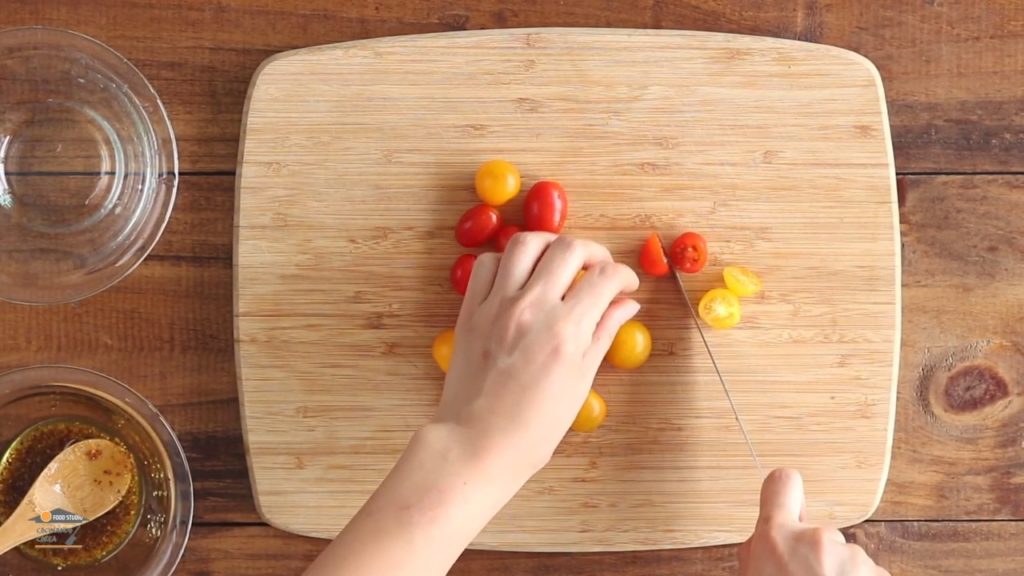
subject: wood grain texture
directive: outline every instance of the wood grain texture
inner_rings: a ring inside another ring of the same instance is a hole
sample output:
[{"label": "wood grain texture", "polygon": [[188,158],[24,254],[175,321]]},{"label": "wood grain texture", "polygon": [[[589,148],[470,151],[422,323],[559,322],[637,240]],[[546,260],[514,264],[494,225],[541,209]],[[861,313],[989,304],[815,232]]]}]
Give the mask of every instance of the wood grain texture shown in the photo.
[{"label": "wood grain texture", "polygon": [[904,334],[894,455],[889,484],[877,518],[1024,518],[1024,301],[1020,288],[1024,283],[1024,241],[1020,234],[1019,215],[1024,212],[1023,179],[1001,177],[943,178],[909,178],[901,183],[901,214],[904,249]]},{"label": "wood grain texture", "polygon": [[152,254],[157,256],[228,260],[232,257],[232,249],[234,201],[234,177],[230,175],[220,176],[185,176],[180,178],[175,209],[160,241],[155,247]]},{"label": "wood grain texture", "polygon": [[[447,268],[461,250],[451,238],[452,221],[474,201],[468,185],[479,162],[495,154],[514,159],[530,180],[555,176],[571,191],[569,234],[597,239],[630,264],[650,229],[674,233],[700,222],[716,255],[711,267],[689,282],[695,297],[720,282],[721,264],[742,262],[766,274],[768,297],[749,301],[744,329],[710,334],[711,342],[765,466],[795,465],[806,475],[811,509],[845,526],[866,518],[876,506],[886,471],[894,396],[899,303],[894,182],[882,100],[873,67],[855,54],[811,44],[718,34],[598,30],[530,30],[417,36],[306,50],[269,61],[253,85],[239,182],[238,323],[242,400],[258,506],[271,524],[304,534],[331,537],[358,510],[437,402],[440,378],[428,355],[432,336],[455,321],[459,301],[447,285]],[[648,282],[638,295],[658,348],[642,371],[606,371],[596,384],[610,404],[609,423],[593,437],[570,435],[554,459],[479,536],[476,547],[545,550],[633,549],[701,545],[742,540],[756,516],[759,477],[673,282]],[[335,514],[309,515],[294,482],[304,481]]]},{"label": "wood grain texture", "polygon": [[[215,176],[195,176],[185,175],[180,178],[173,212],[162,236],[151,252],[152,257],[187,257],[203,259],[230,259],[232,254],[232,232],[234,197],[234,179],[233,175]],[[94,177],[78,175],[69,176],[39,175],[40,185],[60,186],[66,180],[89,180]]]},{"label": "wood grain texture", "polygon": [[[130,58],[155,84],[176,123],[185,171],[234,170],[242,103],[250,76],[265,57],[286,49],[376,36],[474,28],[552,25],[659,27],[752,33],[833,43],[862,52],[878,64],[886,84],[898,168],[902,171],[981,172],[1021,170],[1020,82],[1024,33],[1016,23],[1016,0],[980,2],[888,2],[884,0],[657,1],[593,0],[560,3],[529,0],[412,0],[366,4],[325,0],[229,0],[212,3],[201,0],[106,0],[95,2],[8,0],[0,13],[0,28],[38,23],[81,30],[107,42]],[[57,310],[0,306],[1,369],[57,359],[99,369],[123,379],[158,404],[184,439],[199,487],[197,525],[181,572],[191,575],[298,573],[324,544],[262,527],[221,528],[203,523],[255,521],[239,439],[231,354],[205,339],[210,332],[193,310],[209,293],[230,294],[230,274],[180,273],[187,278],[155,299],[143,296],[166,276],[144,272],[152,266],[200,267],[229,253],[231,239],[218,227],[230,221],[231,175],[215,180],[202,178],[210,206],[180,202],[154,259],[112,292]],[[903,234],[905,271],[930,290],[906,289],[905,341],[918,343],[904,351],[892,475],[877,517],[943,519],[1024,518],[1019,507],[1024,471],[1011,443],[1021,432],[1000,402],[967,412],[975,425],[932,425],[950,417],[934,407],[915,393],[923,347],[932,342],[950,351],[987,338],[1019,343],[1014,285],[992,284],[1023,268],[1024,250],[972,251],[974,236],[996,241],[978,247],[1014,247],[1021,177],[906,178]],[[870,551],[897,574],[1018,574],[1020,563],[1020,522],[972,522],[886,523]],[[725,548],[589,556],[468,552],[457,574],[730,574],[731,553]],[[228,318],[230,297],[218,296],[219,305],[203,312],[213,318]],[[212,350],[204,359],[183,350],[182,339],[196,339],[191,348]],[[1021,378],[1009,371],[1007,385],[1018,388]],[[989,225],[1010,234],[987,234]],[[985,455],[993,447],[1003,460]]]},{"label": "wood grain texture", "polygon": [[[962,576],[966,574],[983,574],[987,576],[1016,576],[1024,559],[1024,550],[1018,545],[1024,537],[1024,524],[1000,522],[869,522],[846,531],[847,539],[861,545],[883,566],[898,576]],[[732,545],[707,548],[620,553],[569,554],[565,553],[515,553],[472,550],[465,552],[449,574],[453,576],[489,575],[504,576],[554,575],[561,576],[603,576],[609,574],[624,576],[732,576],[736,574],[735,549]],[[176,575],[185,576],[207,576],[237,573],[242,566],[249,576],[275,576],[300,573],[326,545],[326,541],[290,535],[265,526],[224,527],[202,526],[195,529],[192,543]]]},{"label": "wood grain texture", "polygon": [[885,82],[898,167],[902,171],[927,172],[1020,171],[1024,168],[1024,117],[1016,113],[1024,97],[1024,84],[1018,81],[1024,69],[1024,28],[1020,28],[1021,4],[1015,0],[988,2],[940,1],[890,2],[885,1],[851,2],[844,0],[804,1],[808,14],[818,14],[814,41],[842,46],[862,53],[876,63]]},{"label": "wood grain texture", "polygon": [[[181,573],[207,576],[236,573],[241,566],[260,574],[298,573],[323,545],[322,541],[292,537],[270,528],[246,527],[234,529],[205,526],[209,522],[252,522],[257,520],[242,451],[230,337],[231,276],[228,262],[158,254],[115,289],[75,305],[35,308],[0,304],[0,370],[44,362],[63,362],[99,370],[121,379],[155,402],[183,439],[197,485],[197,525]],[[1024,252],[1006,231],[1016,230],[1024,178],[1003,176],[909,177],[900,180],[904,247],[904,351],[891,474],[876,519],[1021,519],[1020,498],[1024,469],[1011,447],[1020,432],[1012,411],[998,410],[992,420],[992,405],[968,412],[978,421],[974,426],[932,426],[937,408],[919,397],[916,374],[922,366],[921,343],[936,342],[950,350],[985,337],[1020,342],[1015,313],[1003,316],[1000,311],[1020,306],[1014,292],[994,290],[1024,268]],[[876,546],[895,558],[901,574],[1016,574],[1019,522],[979,522],[887,523],[887,531],[875,533]],[[714,554],[699,550],[597,555],[581,563],[572,555],[469,552],[458,566],[459,574],[604,573],[639,574],[727,574],[733,558],[727,547]],[[229,217],[234,191],[231,177],[198,177],[183,180],[183,191],[201,192],[207,204],[194,204],[182,198],[161,246],[184,246],[204,231],[188,223]],[[231,239],[219,232],[203,242],[217,253],[228,253]],[[963,304],[982,295],[995,295],[996,307]],[[894,526],[903,526],[912,536],[893,536]],[[1020,375],[1008,375],[1007,383],[1020,387]],[[941,550],[950,542],[956,543],[956,553]]]},{"label": "wood grain texture", "polygon": [[[134,274],[112,290],[75,305],[38,308],[0,304],[0,371],[45,362],[62,362],[96,369],[119,378],[156,402],[183,439],[199,486],[197,521],[242,522],[257,520],[245,465],[238,419],[231,327],[230,233],[234,190],[234,178],[226,176],[183,177],[178,207],[155,254]],[[890,479],[875,519],[1024,519],[1020,506],[1024,467],[1011,448],[1020,431],[1013,419],[1019,412],[999,410],[995,421],[983,416],[992,408],[969,411],[991,427],[981,436],[977,425],[967,434],[961,426],[930,427],[934,412],[944,410],[917,393],[923,346],[932,341],[950,351],[982,338],[1022,343],[1014,314],[1003,316],[1002,310],[1017,310],[1018,301],[1013,290],[1003,293],[990,287],[1019,282],[1012,277],[1024,268],[1024,250],[1014,243],[1024,178],[1003,176],[908,177],[901,180],[904,257],[904,350]],[[977,290],[996,297],[997,306],[972,305],[965,314],[965,299]],[[1008,373],[1007,383],[1018,390],[1020,376]],[[994,449],[994,458],[978,459]],[[964,243],[961,230],[972,242]]]},{"label": "wood grain texture", "polygon": [[149,259],[126,280],[109,290],[77,304],[43,307],[30,307],[0,303],[0,371],[38,364],[66,364],[95,370],[126,383],[156,405],[178,434],[190,463],[195,485],[197,521],[250,521],[257,520],[248,483],[240,429],[233,359],[231,307],[231,268],[229,260],[183,259],[157,256]]},{"label": "wood grain texture", "polygon": [[203,0],[105,0],[99,10],[96,3],[59,0],[8,0],[0,17],[0,27],[42,24],[76,29],[105,41],[140,67],[166,103],[181,145],[183,171],[230,171],[235,165],[241,111],[249,79],[261,61],[276,52],[314,45],[392,35],[470,29],[548,26],[571,26],[688,29],[765,35],[833,44],[861,52],[876,62],[886,83],[898,167],[904,171],[923,172],[1021,171],[1024,146],[1024,121],[1017,112],[1024,88],[1017,80],[1024,69],[1024,32],[1016,25],[1020,7],[1016,0],[977,2],[936,1],[896,2],[885,0],[771,0],[754,2],[739,0],[589,0],[585,2],[546,2],[535,0],[404,0],[400,2],[338,2],[334,0],[225,0],[214,3]]}]

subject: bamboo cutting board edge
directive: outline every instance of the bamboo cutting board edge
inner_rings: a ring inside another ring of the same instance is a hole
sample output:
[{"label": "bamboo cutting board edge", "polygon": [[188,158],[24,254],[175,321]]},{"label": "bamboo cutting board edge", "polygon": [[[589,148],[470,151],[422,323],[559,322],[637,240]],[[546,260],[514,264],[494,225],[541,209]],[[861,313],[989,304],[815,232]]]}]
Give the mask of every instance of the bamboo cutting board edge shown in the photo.
[{"label": "bamboo cutting board edge", "polygon": [[890,387],[889,409],[883,466],[873,502],[869,509],[852,524],[858,524],[869,519],[878,508],[881,502],[890,471],[894,438],[894,433],[901,355],[902,331],[902,248],[898,191],[895,170],[895,163],[890,124],[883,82],[877,67],[867,58],[855,52],[840,49],[857,56],[865,67],[873,75],[878,91],[878,98],[881,104],[881,111],[884,140],[890,169],[888,173],[893,231],[893,243],[895,279],[894,303],[895,311],[893,317],[894,323],[892,373],[892,383]]},{"label": "bamboo cutting board edge", "polygon": [[[302,527],[293,526],[266,513],[260,500],[253,460],[249,445],[249,426],[247,421],[239,320],[239,241],[242,204],[241,200],[246,137],[251,99],[262,73],[274,63],[298,55],[327,50],[341,46],[352,47],[365,44],[380,44],[405,40],[407,35],[389,38],[367,39],[289,51],[270,57],[259,66],[249,86],[242,120],[238,175],[236,179],[236,206],[234,232],[234,262],[233,271],[236,289],[233,295],[236,368],[238,374],[240,407],[248,466],[253,483],[253,495],[259,514],[272,526],[291,532],[304,533]],[[883,465],[872,506],[862,517],[850,523],[856,523],[868,518],[879,504],[888,475],[891,459],[901,335],[902,296],[900,283],[901,271],[900,235],[897,197],[891,136],[881,79],[875,66],[862,55],[840,48],[784,39],[770,39],[774,42],[800,44],[819,50],[843,54],[863,64],[875,79],[881,108],[883,135],[890,167],[889,180],[893,229],[895,281],[894,296],[895,300],[892,376],[887,424],[887,440],[884,447]],[[451,33],[447,32],[419,35],[423,37],[454,35],[475,36],[501,35],[507,33],[548,33],[563,30],[555,28],[537,28],[533,29],[490,30]],[[625,34],[680,34],[725,36],[743,38],[748,36],[736,34],[655,30],[615,30]],[[575,33],[603,33],[604,29],[569,29]],[[492,546],[473,544],[473,548],[509,549],[501,545]],[[624,547],[615,549],[654,549],[660,546]],[[607,547],[597,547],[592,550],[607,550]],[[582,547],[573,550],[587,550],[592,548]],[[661,548],[676,547],[672,543]]]}]

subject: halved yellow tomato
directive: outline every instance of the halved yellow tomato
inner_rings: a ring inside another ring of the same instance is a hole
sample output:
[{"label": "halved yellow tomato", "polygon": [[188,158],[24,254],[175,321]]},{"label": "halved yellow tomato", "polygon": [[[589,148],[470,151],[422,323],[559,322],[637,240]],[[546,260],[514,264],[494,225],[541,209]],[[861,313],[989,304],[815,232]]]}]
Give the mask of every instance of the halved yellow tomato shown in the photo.
[{"label": "halved yellow tomato", "polygon": [[573,422],[571,428],[574,431],[584,433],[592,432],[601,426],[607,414],[607,406],[605,401],[602,396],[592,389],[588,392],[588,396]]},{"label": "halved yellow tomato", "polygon": [[752,271],[745,267],[733,266],[726,266],[723,271],[723,278],[728,289],[738,296],[741,297],[753,296],[761,291],[763,286],[760,278]]},{"label": "halved yellow tomato", "polygon": [[733,292],[725,288],[714,288],[706,293],[701,299],[698,306],[698,311],[700,318],[713,328],[722,329],[729,328],[737,324],[741,318],[741,311],[739,299]]},{"label": "halved yellow tomato", "polygon": [[453,329],[447,329],[442,332],[434,339],[432,347],[432,354],[435,361],[442,371],[447,373],[454,348],[454,344],[455,334]]}]

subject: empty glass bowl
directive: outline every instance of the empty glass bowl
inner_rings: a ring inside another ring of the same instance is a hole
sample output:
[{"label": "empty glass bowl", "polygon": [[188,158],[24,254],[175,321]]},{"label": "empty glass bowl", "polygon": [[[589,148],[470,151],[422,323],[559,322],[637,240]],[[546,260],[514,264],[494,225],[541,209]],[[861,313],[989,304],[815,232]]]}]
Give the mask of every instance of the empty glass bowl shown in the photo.
[{"label": "empty glass bowl", "polygon": [[[96,372],[63,366],[41,366],[17,370],[0,375],[0,504],[7,510],[21,500],[37,473],[66,444],[101,436],[121,444],[135,457],[137,476],[130,503],[128,496],[119,506],[131,506],[127,511],[116,509],[71,533],[44,534],[39,538],[0,556],[0,574],[25,575],[74,574],[80,576],[170,576],[179,562],[189,536],[193,509],[193,487],[186,457],[173,431],[152,405],[128,387]],[[127,521],[100,523],[120,512]]]},{"label": "empty glass bowl", "polygon": [[177,185],[177,154],[172,127],[157,94],[137,69],[107,46],[74,32],[44,28],[19,28],[0,32],[0,299],[21,303],[40,304],[76,301],[105,289],[131,272],[156,244],[172,211]]}]

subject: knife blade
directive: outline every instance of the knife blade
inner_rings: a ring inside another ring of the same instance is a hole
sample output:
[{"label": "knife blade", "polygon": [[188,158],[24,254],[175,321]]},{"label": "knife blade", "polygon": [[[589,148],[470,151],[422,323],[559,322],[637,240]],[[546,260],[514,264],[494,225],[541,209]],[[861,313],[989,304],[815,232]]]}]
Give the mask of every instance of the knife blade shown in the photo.
[{"label": "knife blade", "polygon": [[716,375],[748,449],[760,476],[764,477],[763,469],[756,450],[750,438],[725,379],[722,374],[714,354],[703,330],[697,313],[690,299],[680,272],[671,264],[671,259],[659,234],[658,238],[665,256],[668,262],[688,308],[704,347],[707,352]]}]

